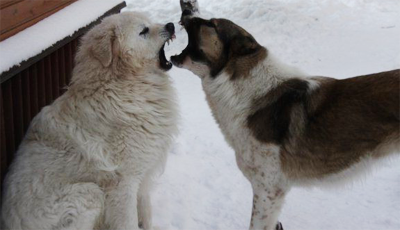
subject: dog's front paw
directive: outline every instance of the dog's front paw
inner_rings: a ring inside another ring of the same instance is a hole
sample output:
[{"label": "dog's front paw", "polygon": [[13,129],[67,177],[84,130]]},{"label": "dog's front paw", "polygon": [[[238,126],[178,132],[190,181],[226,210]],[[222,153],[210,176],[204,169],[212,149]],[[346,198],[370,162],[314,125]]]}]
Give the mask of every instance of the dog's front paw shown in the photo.
[{"label": "dog's front paw", "polygon": [[279,221],[276,226],[275,230],[283,230],[283,227],[281,223]]}]

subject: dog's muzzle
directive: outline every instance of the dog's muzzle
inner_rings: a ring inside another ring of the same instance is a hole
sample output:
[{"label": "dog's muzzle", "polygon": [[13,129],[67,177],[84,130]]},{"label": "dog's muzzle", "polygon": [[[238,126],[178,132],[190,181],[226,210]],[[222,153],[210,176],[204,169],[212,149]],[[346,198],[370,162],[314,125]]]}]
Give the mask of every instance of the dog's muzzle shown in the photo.
[{"label": "dog's muzzle", "polygon": [[161,48],[159,52],[159,63],[161,68],[166,71],[171,69],[172,67],[172,63],[166,59],[164,48],[165,47],[165,43],[169,44],[170,40],[171,42],[176,38],[175,33],[175,27],[173,23],[168,23],[165,25],[165,29],[168,33],[168,37],[166,41],[165,42]]}]

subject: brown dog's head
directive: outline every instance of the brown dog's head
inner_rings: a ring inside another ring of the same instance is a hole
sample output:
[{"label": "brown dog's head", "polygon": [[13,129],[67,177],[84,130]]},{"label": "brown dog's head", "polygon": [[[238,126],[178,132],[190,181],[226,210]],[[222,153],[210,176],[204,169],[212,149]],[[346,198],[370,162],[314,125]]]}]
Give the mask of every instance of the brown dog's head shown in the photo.
[{"label": "brown dog's head", "polygon": [[195,74],[203,78],[207,76],[215,78],[224,70],[234,78],[241,76],[251,69],[257,63],[266,56],[266,49],[257,43],[253,36],[236,24],[226,19],[213,19],[207,20],[196,17],[191,17],[190,13],[184,11],[181,22],[188,34],[189,41],[187,47],[183,50],[181,54],[171,57],[172,63],[178,67],[187,69],[191,71]]}]

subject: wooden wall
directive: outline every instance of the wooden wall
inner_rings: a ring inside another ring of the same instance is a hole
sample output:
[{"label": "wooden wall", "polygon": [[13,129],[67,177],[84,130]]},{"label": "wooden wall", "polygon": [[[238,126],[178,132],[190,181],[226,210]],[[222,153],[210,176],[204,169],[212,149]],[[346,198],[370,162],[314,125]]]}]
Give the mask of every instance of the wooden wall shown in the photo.
[{"label": "wooden wall", "polygon": [[0,129],[1,133],[0,178],[2,180],[6,173],[8,166],[11,162],[14,154],[23,138],[32,118],[45,106],[52,103],[58,97],[63,93],[71,78],[73,66],[73,58],[78,45],[78,38],[67,44],[16,75],[10,79],[2,83],[0,89]]},{"label": "wooden wall", "polygon": [[17,33],[47,17],[56,12],[78,0],[0,0],[0,42],[11,36]]}]

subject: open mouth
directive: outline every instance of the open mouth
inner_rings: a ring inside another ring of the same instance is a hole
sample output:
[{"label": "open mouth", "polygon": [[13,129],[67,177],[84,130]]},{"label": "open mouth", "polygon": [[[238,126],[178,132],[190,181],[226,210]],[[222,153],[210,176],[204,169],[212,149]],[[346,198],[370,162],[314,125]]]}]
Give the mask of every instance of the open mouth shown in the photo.
[{"label": "open mouth", "polygon": [[185,10],[182,14],[181,20],[180,23],[182,25],[186,32],[188,36],[188,43],[185,49],[180,52],[182,53],[175,55],[171,56],[171,61],[176,67],[181,68],[187,57],[190,56],[195,55],[193,56],[198,56],[200,55],[196,47],[197,47],[198,42],[197,40],[198,28],[197,24],[193,23],[192,22],[191,17],[186,17],[192,15],[192,12]]},{"label": "open mouth", "polygon": [[165,48],[165,43],[169,43],[168,44],[173,41],[176,37],[175,34],[171,34],[170,37],[171,38],[168,38],[161,48],[159,52],[159,57],[160,67],[164,70],[170,70],[172,67],[172,63],[166,59],[164,48]]},{"label": "open mouth", "polygon": [[181,67],[183,62],[187,55],[188,51],[187,47],[186,49],[185,49],[180,53],[182,54],[171,56],[171,60],[172,64],[176,66],[177,67]]},{"label": "open mouth", "polygon": [[188,36],[189,42],[189,43],[184,50],[182,50],[180,54],[178,54],[171,56],[171,59],[170,59],[173,65],[179,68],[181,68],[184,61],[189,54],[190,47],[189,46],[191,38],[192,40],[191,36]]}]

